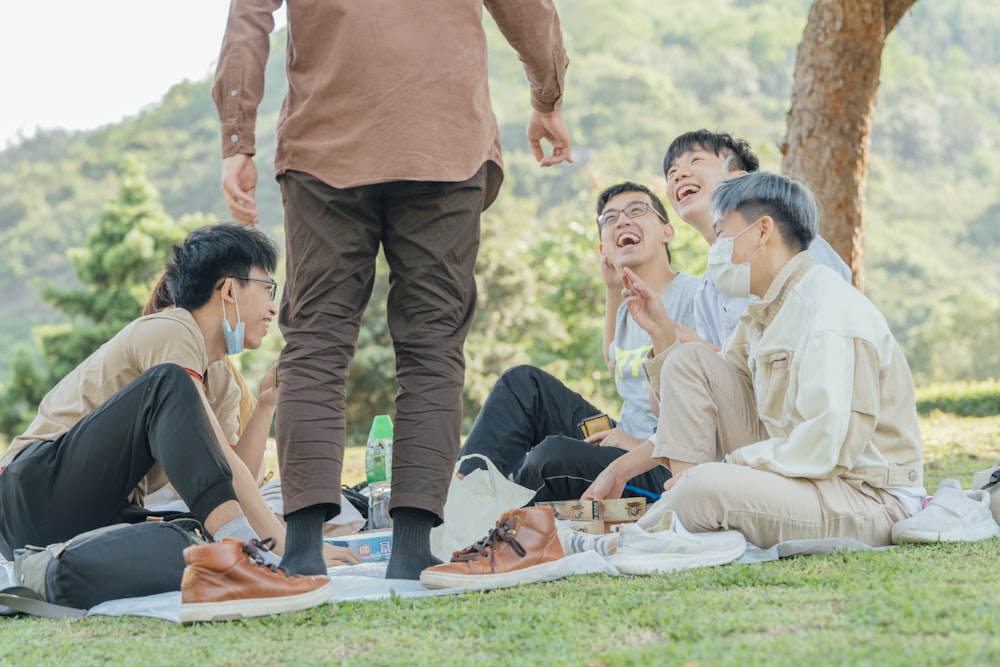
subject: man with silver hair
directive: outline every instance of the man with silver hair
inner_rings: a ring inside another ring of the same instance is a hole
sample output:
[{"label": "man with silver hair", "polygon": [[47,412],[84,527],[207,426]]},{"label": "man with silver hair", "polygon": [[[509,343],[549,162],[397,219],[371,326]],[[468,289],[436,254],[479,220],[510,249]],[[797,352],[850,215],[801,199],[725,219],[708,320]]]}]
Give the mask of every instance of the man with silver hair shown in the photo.
[{"label": "man with silver hair", "polygon": [[874,546],[889,545],[892,524],[917,512],[923,496],[922,446],[915,406],[914,384],[908,365],[883,316],[866,297],[826,267],[815,263],[807,249],[819,227],[815,201],[806,187],[781,175],[759,172],[724,181],[713,195],[714,229],[719,238],[710,250],[708,270],[723,294],[750,298],[749,306],[720,353],[700,344],[680,344],[660,302],[642,281],[626,269],[624,294],[631,315],[653,338],[653,357],[644,365],[661,406],[653,458],[673,472],[660,505],[674,514],[693,533],[735,529],[763,549],[785,540],[849,537]]}]

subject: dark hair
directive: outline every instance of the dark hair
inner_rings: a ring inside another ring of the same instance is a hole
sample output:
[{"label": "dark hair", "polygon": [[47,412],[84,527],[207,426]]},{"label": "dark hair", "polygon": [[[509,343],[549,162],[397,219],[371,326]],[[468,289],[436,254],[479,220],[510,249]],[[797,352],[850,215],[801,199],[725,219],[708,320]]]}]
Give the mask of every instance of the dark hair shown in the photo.
[{"label": "dark hair", "polygon": [[[609,200],[621,194],[633,192],[641,193],[647,195],[653,208],[662,218],[664,224],[669,224],[669,217],[661,199],[647,187],[637,183],[626,181],[609,187],[600,193],[597,200],[596,211],[599,216],[606,206]],[[668,258],[669,263],[672,259],[669,244],[664,244]],[[599,223],[598,227],[600,231]]]},{"label": "dark hair", "polygon": [[711,210],[716,219],[731,211],[740,212],[749,223],[766,215],[775,221],[784,243],[790,248],[799,251],[806,250],[818,233],[819,221],[815,200],[809,189],[803,184],[782,175],[766,172],[757,172],[721,181],[713,194]]},{"label": "dark hair", "polygon": [[164,272],[158,279],[153,287],[149,298],[142,311],[142,315],[145,316],[162,311],[166,309],[174,306],[173,300],[170,294],[166,279],[166,275]]},{"label": "dark hair", "polygon": [[663,163],[663,171],[665,175],[669,171],[671,164],[686,152],[701,149],[725,158],[727,170],[753,172],[759,170],[759,160],[746,140],[735,138],[726,132],[714,132],[704,128],[679,135],[671,143],[667,150]]},{"label": "dark hair", "polygon": [[167,293],[177,307],[193,310],[208,302],[215,288],[221,280],[228,277],[247,276],[252,268],[257,267],[270,274],[275,270],[277,262],[277,247],[263,232],[237,223],[218,223],[199,228],[189,233],[182,243],[173,247],[173,258],[168,264],[164,277]]}]

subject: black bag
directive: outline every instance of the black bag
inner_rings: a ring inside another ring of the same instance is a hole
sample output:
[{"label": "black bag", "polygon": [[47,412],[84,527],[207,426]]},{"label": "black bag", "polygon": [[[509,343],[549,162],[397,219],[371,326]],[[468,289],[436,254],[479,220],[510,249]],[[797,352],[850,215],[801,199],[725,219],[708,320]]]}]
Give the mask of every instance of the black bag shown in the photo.
[{"label": "black bag", "polygon": [[[14,569],[19,585],[35,592],[40,600],[71,609],[84,610],[108,600],[143,596],[179,590],[185,564],[182,553],[187,546],[204,543],[198,522],[189,518],[170,521],[150,521],[134,524],[118,524],[83,533],[66,542],[44,547],[32,547],[15,558]],[[15,596],[26,597],[22,591],[0,591],[7,594],[0,602],[18,611]]]},{"label": "black bag", "polygon": [[368,486],[368,482],[362,482],[352,487],[343,486],[342,491],[345,498],[358,510],[362,517],[367,520],[369,509],[369,496],[364,492]]}]

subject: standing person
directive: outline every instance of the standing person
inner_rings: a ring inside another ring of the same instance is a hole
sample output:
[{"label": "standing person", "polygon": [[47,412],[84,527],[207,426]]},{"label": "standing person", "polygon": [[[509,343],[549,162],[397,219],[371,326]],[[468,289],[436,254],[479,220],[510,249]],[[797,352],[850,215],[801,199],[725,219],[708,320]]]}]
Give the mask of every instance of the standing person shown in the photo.
[{"label": "standing person", "polygon": [[[288,36],[286,71],[289,87],[278,122],[275,170],[285,209],[287,284],[278,320],[287,343],[281,354],[277,433],[288,538],[283,565],[293,573],[312,574],[325,570],[320,549],[322,521],[339,513],[341,469],[345,439],[345,381],[374,278],[376,255],[381,244],[390,269],[387,318],[395,349],[397,382],[392,494],[393,550],[386,577],[416,580],[424,568],[437,562],[430,553],[430,529],[441,521],[451,470],[459,447],[464,361],[463,346],[475,309],[474,266],[478,247],[480,213],[494,200],[503,177],[499,133],[489,100],[486,41],[481,18],[484,5],[521,59],[530,84],[532,111],[526,135],[541,166],[571,161],[570,138],[560,112],[566,64],[558,16],[551,0],[429,0],[421,3],[287,0]],[[234,218],[250,226],[259,222],[253,198],[258,175],[254,163],[256,109],[262,97],[273,15],[283,0],[232,0],[213,92],[221,122],[223,155],[222,194]],[[552,154],[544,156],[542,139],[552,144]]]},{"label": "standing person", "polygon": [[891,526],[918,511],[922,497],[922,446],[915,405],[915,389],[908,365],[883,316],[867,298],[827,267],[817,264],[807,250],[819,227],[815,202],[808,188],[781,175],[760,172],[724,181],[714,192],[712,208],[716,238],[708,268],[722,293],[733,297],[755,295],[720,354],[702,345],[678,344],[673,326],[654,292],[632,273],[624,272],[626,303],[635,320],[652,336],[654,357],[644,365],[660,398],[659,426],[653,458],[673,471],[659,507],[672,511],[693,533],[735,529],[764,549],[786,540],[848,537],[876,547],[891,544]]},{"label": "standing person", "polygon": [[[511,475],[518,484],[536,490],[535,502],[579,498],[597,474],[615,459],[648,440],[656,429],[656,417],[649,402],[649,386],[640,368],[652,345],[647,333],[636,324],[622,302],[620,270],[628,266],[658,294],[674,321],[693,327],[693,300],[698,278],[672,270],[669,244],[675,233],[661,199],[643,185],[626,181],[603,190],[597,198],[596,208],[602,267],[607,290],[605,312],[604,362],[614,378],[622,403],[620,419],[586,438],[580,428],[580,422],[602,411],[551,375],[534,366],[522,365],[505,370],[491,390],[462,448],[461,454],[483,454],[492,460],[503,475]],[[658,494],[670,473],[659,465],[629,481],[628,495]],[[471,459],[462,464],[462,475],[482,465],[481,460]]]}]

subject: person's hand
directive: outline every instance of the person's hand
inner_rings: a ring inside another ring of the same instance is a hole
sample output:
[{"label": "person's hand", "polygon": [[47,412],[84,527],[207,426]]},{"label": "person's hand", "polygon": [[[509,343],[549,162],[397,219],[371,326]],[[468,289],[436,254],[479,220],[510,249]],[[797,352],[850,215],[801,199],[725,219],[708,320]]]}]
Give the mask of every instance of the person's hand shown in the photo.
[{"label": "person's hand", "polygon": [[605,468],[581,496],[581,500],[600,500],[620,498],[624,492],[625,480],[618,480],[610,468]]},{"label": "person's hand", "polygon": [[254,194],[257,181],[257,172],[256,167],[251,156],[244,154],[237,154],[223,159],[223,167],[221,189],[224,200],[233,218],[247,226],[253,227],[258,224],[259,218],[255,208]]},{"label": "person's hand", "polygon": [[635,322],[650,335],[654,345],[654,352],[659,352],[673,344],[676,339],[675,323],[668,315],[659,296],[630,269],[626,267],[622,271],[622,280],[624,287],[622,291],[626,306]]},{"label": "person's hand", "polygon": [[336,546],[324,541],[323,548],[323,555],[327,567],[337,567],[345,565],[356,565],[362,562],[360,558],[354,551],[347,547]]},{"label": "person's hand", "polygon": [[615,266],[605,253],[602,250],[599,254],[599,261],[602,278],[608,290],[620,291],[623,285],[619,268]]},{"label": "person's hand", "polygon": [[[543,168],[563,162],[573,163],[570,150],[571,144],[570,134],[558,109],[546,114],[533,109],[527,128],[527,138],[535,158]],[[552,148],[551,156],[546,157],[541,144],[542,139],[548,141]]]},{"label": "person's hand", "polygon": [[585,439],[586,442],[606,447],[613,447],[629,451],[641,444],[644,440],[636,438],[617,428],[596,432]]},{"label": "person's hand", "polygon": [[277,377],[277,371],[278,365],[276,361],[264,374],[261,381],[258,397],[258,403],[271,408],[275,408],[279,392]]}]

